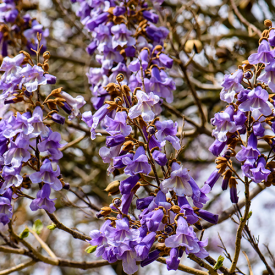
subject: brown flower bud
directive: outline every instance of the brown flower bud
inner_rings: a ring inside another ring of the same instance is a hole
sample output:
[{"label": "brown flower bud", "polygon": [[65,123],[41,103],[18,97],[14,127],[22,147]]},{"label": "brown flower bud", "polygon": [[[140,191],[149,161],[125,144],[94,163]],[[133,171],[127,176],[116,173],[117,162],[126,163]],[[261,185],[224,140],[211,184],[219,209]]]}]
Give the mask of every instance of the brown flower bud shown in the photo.
[{"label": "brown flower bud", "polygon": [[267,19],[264,21],[264,25],[267,27],[272,27],[272,21],[270,19]]},{"label": "brown flower bud", "polygon": [[120,181],[116,180],[117,181],[114,181],[108,184],[108,185],[105,189],[106,193],[107,192],[113,193],[118,191],[119,189]]},{"label": "brown flower bud", "polygon": [[180,207],[176,205],[175,205],[171,207],[171,209],[173,212],[178,214],[180,211]]},{"label": "brown flower bud", "polygon": [[125,142],[124,142],[122,150],[124,151],[128,151],[132,150],[134,146],[134,142],[132,141],[127,141]]},{"label": "brown flower bud", "polygon": [[122,82],[124,79],[124,75],[121,73],[119,73],[116,78],[117,82]]},{"label": "brown flower bud", "polygon": [[104,216],[105,216],[109,215],[112,211],[113,210],[109,207],[102,207],[101,210],[100,214]]}]

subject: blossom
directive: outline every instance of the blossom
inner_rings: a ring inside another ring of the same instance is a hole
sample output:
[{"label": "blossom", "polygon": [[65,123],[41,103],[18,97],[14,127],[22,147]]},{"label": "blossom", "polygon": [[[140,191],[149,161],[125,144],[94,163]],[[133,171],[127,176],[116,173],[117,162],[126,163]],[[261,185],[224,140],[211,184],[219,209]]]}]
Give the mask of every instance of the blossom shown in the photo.
[{"label": "blossom", "polygon": [[192,196],[193,193],[192,188],[189,182],[190,178],[190,176],[187,169],[186,168],[182,168],[178,163],[174,162],[173,163],[171,169],[171,177],[162,181],[160,187],[162,191],[162,192],[166,193],[170,190],[172,190],[179,196],[187,195],[188,196]]},{"label": "blossom", "polygon": [[272,112],[268,104],[267,103],[269,97],[267,91],[259,86],[257,86],[257,87],[249,92],[247,96],[247,100],[243,102],[239,105],[239,110],[243,112],[252,111],[252,116],[256,119],[262,114],[266,116],[270,115]]},{"label": "blossom", "polygon": [[172,248],[170,252],[169,258],[166,261],[167,265],[167,269],[170,270],[177,270],[180,262],[179,258],[178,260],[179,254],[179,249],[177,248]]},{"label": "blossom", "polygon": [[37,194],[37,198],[33,200],[31,204],[30,205],[30,209],[33,211],[35,211],[39,209],[43,209],[49,212],[49,213],[53,213],[56,210],[54,202],[52,202],[56,199],[51,199],[49,198],[51,191],[50,185],[48,184],[44,184],[41,190],[39,190]]},{"label": "blossom", "polygon": [[242,85],[240,83],[242,82],[243,76],[243,71],[240,69],[238,69],[234,74],[230,75],[225,75],[223,83],[221,84],[223,87],[222,92],[221,90],[220,96],[221,100],[225,101],[225,102],[229,103],[233,102],[234,99],[236,94],[237,93],[244,89]]},{"label": "blossom", "polygon": [[69,117],[70,121],[71,120],[76,117],[80,116],[81,114],[79,109],[85,105],[86,103],[86,102],[83,97],[84,96],[79,95],[74,98],[70,95],[67,93],[63,91],[61,91],[58,95],[60,97],[65,99],[67,104],[71,107],[72,111],[72,112]]},{"label": "blossom", "polygon": [[24,135],[28,135],[33,132],[34,128],[29,121],[30,113],[28,112],[21,115],[18,111],[16,117],[14,116],[12,116],[8,119],[7,124],[7,128],[3,131],[3,135],[7,138],[11,138],[18,134],[19,133],[23,133]]},{"label": "blossom", "polygon": [[85,112],[82,115],[82,120],[90,127],[91,135],[91,139],[93,140],[95,139],[97,135],[101,135],[100,133],[96,133],[95,131],[100,122],[103,120],[108,113],[109,112],[107,103],[106,105],[105,103],[100,109],[96,111],[94,115],[92,115],[91,111]]},{"label": "blossom", "polygon": [[159,142],[160,141],[166,141],[166,140],[170,142],[176,150],[179,150],[180,148],[180,141],[177,136],[176,138],[177,130],[177,122],[174,123],[172,120],[168,120],[161,122],[162,121],[157,121],[156,120],[155,125],[158,131],[155,135]]},{"label": "blossom", "polygon": [[120,46],[122,47],[126,45],[129,46],[131,46],[135,44],[135,40],[132,36],[132,32],[129,30],[127,28],[125,24],[119,24],[121,25],[116,25],[112,26],[111,31],[114,36],[112,38],[112,44],[113,48],[117,48],[115,47]]},{"label": "blossom", "polygon": [[199,240],[197,239],[192,227],[189,227],[185,219],[181,216],[179,216],[177,223],[176,235],[169,236],[165,241],[165,244],[167,247],[176,248],[181,246],[186,248],[186,252],[187,254],[192,253],[196,253],[200,252],[200,247],[198,243]]},{"label": "blossom", "polygon": [[271,171],[265,168],[266,166],[266,161],[264,157],[260,157],[258,160],[256,168],[251,169],[252,175],[253,173],[253,181],[257,183],[259,183],[264,180],[265,181],[267,181],[267,179]]},{"label": "blossom", "polygon": [[20,73],[22,77],[24,77],[23,81],[23,85],[24,85],[27,91],[31,93],[37,90],[39,85],[45,85],[47,84],[47,80],[45,76],[44,78],[44,71],[40,66],[34,65],[33,68],[30,64],[26,64],[26,67],[22,68],[22,69]]},{"label": "blossom", "polygon": [[154,119],[155,115],[159,114],[161,110],[161,108],[158,104],[159,100],[159,97],[150,92],[149,95],[140,90],[138,90],[136,94],[136,96],[138,100],[138,104],[130,108],[129,113],[129,117],[132,119],[136,118],[141,115],[145,122],[146,121],[150,121]]},{"label": "blossom", "polygon": [[149,174],[151,170],[151,166],[148,162],[148,159],[144,149],[143,146],[140,146],[136,151],[135,155],[134,155],[133,159],[131,159],[128,157],[126,157],[122,160],[125,165],[127,165],[127,166],[124,170],[124,172],[125,174],[133,176],[139,173]]},{"label": "blossom", "polygon": [[107,127],[106,131],[111,135],[121,134],[126,137],[127,136],[131,133],[132,129],[130,125],[127,125],[126,121],[127,119],[127,113],[123,111],[124,112],[117,112],[113,120],[111,117],[106,116],[105,120],[105,124]]},{"label": "blossom", "polygon": [[49,184],[53,189],[57,191],[62,189],[62,185],[59,179],[57,178],[60,174],[60,169],[58,165],[57,166],[56,170],[54,172],[53,167],[51,162],[49,159],[45,159],[43,163],[41,167],[40,166],[40,171],[36,172],[35,172],[29,176],[32,182],[35,183],[39,183],[43,182]]},{"label": "blossom", "polygon": [[60,133],[56,132],[50,132],[48,137],[43,140],[42,142],[38,143],[38,148],[40,152],[48,152],[53,160],[57,160],[61,158],[62,158],[63,154],[59,149],[60,148],[65,144],[60,144],[61,138],[61,137]]},{"label": "blossom", "polygon": [[270,48],[269,44],[267,40],[263,39],[261,42],[259,47],[257,53],[251,54],[248,58],[249,63],[251,64],[264,63],[268,63],[273,61],[274,59],[275,54],[274,50],[270,50]]},{"label": "blossom", "polygon": [[12,210],[11,201],[12,195],[12,191],[10,188],[1,196],[0,197],[0,223],[1,223],[5,225],[9,222],[12,217]]},{"label": "blossom", "polygon": [[28,121],[33,127],[32,135],[36,137],[40,135],[43,137],[47,137],[49,133],[49,129],[43,122],[43,112],[40,106],[36,106],[34,110],[31,118],[28,119]]},{"label": "blossom", "polygon": [[248,139],[248,142],[247,147],[241,145],[242,149],[236,154],[236,159],[242,162],[248,160],[253,163],[255,162],[257,158],[260,154],[259,150],[257,148],[257,137],[253,134],[255,133],[251,133]]},{"label": "blossom", "polygon": [[30,156],[30,152],[28,151],[29,147],[29,140],[26,136],[22,135],[21,135],[17,137],[15,142],[11,141],[10,146],[7,152],[4,153],[4,161],[5,165],[10,165],[10,164],[15,168],[16,168],[20,167],[22,162],[26,162],[29,160]]},{"label": "blossom", "polygon": [[8,188],[13,186],[18,187],[22,184],[23,180],[23,177],[20,175],[21,167],[17,168],[14,167],[4,166],[2,173],[2,177],[3,177],[5,181],[4,182],[0,189],[0,194],[3,194]]},{"label": "blossom", "polygon": [[272,91],[273,92],[275,92],[275,64],[274,59],[271,63],[265,66],[264,73],[258,77],[258,80],[263,82],[267,84]]}]

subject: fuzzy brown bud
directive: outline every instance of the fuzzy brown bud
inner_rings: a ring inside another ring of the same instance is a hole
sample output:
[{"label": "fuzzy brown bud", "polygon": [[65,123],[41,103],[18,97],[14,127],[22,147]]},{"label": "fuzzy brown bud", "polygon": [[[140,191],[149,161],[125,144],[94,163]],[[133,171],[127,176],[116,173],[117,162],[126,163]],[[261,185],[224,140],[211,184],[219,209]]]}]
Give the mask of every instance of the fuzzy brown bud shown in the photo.
[{"label": "fuzzy brown bud", "polygon": [[264,21],[264,25],[267,27],[272,27],[272,21],[270,19],[267,19]]},{"label": "fuzzy brown bud", "polygon": [[105,189],[106,193],[107,192],[113,193],[118,191],[119,189],[120,181],[116,180],[117,181],[114,181],[108,184],[108,185]]},{"label": "fuzzy brown bud", "polygon": [[194,49],[195,53],[200,53],[202,50],[202,45],[201,41],[197,40],[188,40],[185,45],[185,50],[187,53],[191,53]]}]

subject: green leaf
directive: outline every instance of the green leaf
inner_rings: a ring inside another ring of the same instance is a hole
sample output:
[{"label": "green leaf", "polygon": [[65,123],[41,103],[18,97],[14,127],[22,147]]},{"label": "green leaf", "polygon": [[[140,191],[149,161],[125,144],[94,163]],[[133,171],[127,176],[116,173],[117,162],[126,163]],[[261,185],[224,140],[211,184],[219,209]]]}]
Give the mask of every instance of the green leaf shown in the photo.
[{"label": "green leaf", "polygon": [[56,227],[56,225],[54,224],[50,224],[52,225],[48,225],[47,228],[50,230],[54,230]]},{"label": "green leaf", "polygon": [[214,270],[216,270],[220,269],[223,265],[224,257],[220,255],[218,258],[218,259],[214,267]]},{"label": "green leaf", "polygon": [[85,251],[87,253],[92,253],[96,250],[97,246],[90,246],[86,248]]},{"label": "green leaf", "polygon": [[18,236],[22,239],[27,238],[29,234],[29,230],[30,229],[26,228],[21,232],[22,233]]},{"label": "green leaf", "polygon": [[43,228],[43,224],[42,223],[39,219],[35,221],[33,226],[33,230],[39,235],[41,232]]},{"label": "green leaf", "polygon": [[252,216],[252,212],[251,210],[248,214],[247,220]]}]

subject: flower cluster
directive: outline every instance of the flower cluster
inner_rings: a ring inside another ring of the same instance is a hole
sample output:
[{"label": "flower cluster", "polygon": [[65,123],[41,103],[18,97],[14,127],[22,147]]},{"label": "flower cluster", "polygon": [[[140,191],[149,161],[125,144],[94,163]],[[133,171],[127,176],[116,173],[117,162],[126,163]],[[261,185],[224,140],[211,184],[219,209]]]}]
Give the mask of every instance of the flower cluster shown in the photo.
[{"label": "flower cluster", "polygon": [[[222,187],[223,191],[230,187],[230,195],[232,203],[237,203],[238,199],[236,185],[239,180],[248,185],[251,182],[258,183],[263,182],[267,187],[274,183],[273,179],[275,174],[274,167],[274,149],[275,121],[274,104],[275,82],[275,52],[274,48],[275,44],[275,32],[272,28],[265,30],[259,42],[259,47],[257,53],[253,53],[238,69],[235,73],[225,76],[222,84],[223,88],[220,95],[221,99],[229,104],[224,111],[216,114],[212,121],[214,127],[213,134],[215,140],[209,149],[217,157],[217,168],[206,182],[213,186],[222,175],[223,178]],[[242,174],[243,178],[239,177],[233,166],[232,157],[241,164]],[[266,143],[269,148],[269,153],[264,155],[259,145]]]},{"label": "flower cluster", "polygon": [[[87,48],[88,53],[92,55],[97,50],[96,60],[100,64],[100,68],[91,68],[87,74],[93,96],[92,101],[95,109],[99,109],[103,104],[105,100],[113,100],[112,95],[106,91],[105,86],[109,83],[115,81],[118,74],[121,73],[125,76],[124,84],[130,82],[129,86],[132,92],[141,85],[141,72],[139,72],[141,65],[145,72],[144,80],[146,88],[144,91],[148,94],[152,92],[160,97],[164,98],[169,102],[173,101],[173,96],[172,92],[175,88],[174,81],[165,73],[164,68],[172,68],[172,59],[162,52],[162,47],[154,48],[158,45],[163,45],[164,40],[168,34],[168,30],[163,27],[156,27],[155,25],[158,21],[158,15],[151,10],[145,1],[92,1],[80,0],[80,7],[77,13],[86,29],[92,34],[93,40]],[[154,5],[159,5],[164,1],[152,1]],[[139,56],[134,61],[133,58]],[[127,65],[131,62],[131,66]]]},{"label": "flower cluster", "polygon": [[12,216],[12,212],[11,201],[12,197],[24,197],[24,189],[29,189],[33,185],[37,184],[39,190],[37,194],[37,198],[32,201],[30,205],[31,210],[44,209],[51,213],[55,210],[54,202],[49,197],[52,189],[57,191],[69,187],[64,182],[60,173],[60,169],[58,165],[58,161],[63,155],[60,150],[62,147],[60,134],[52,130],[46,119],[50,119],[59,124],[64,124],[65,118],[59,114],[58,106],[67,112],[71,118],[80,115],[79,109],[85,104],[84,98],[78,95],[75,99],[59,88],[54,90],[47,96],[45,100],[41,103],[40,89],[43,85],[55,83],[55,77],[47,73],[49,67],[48,60],[50,56],[49,52],[45,52],[43,64],[35,65],[29,54],[24,52],[14,57],[5,57],[0,68],[3,73],[0,82],[0,87],[3,92],[0,97],[6,105],[21,102],[26,106],[27,111],[22,113],[20,112],[5,115],[0,122],[0,150],[1,154],[0,161],[0,223],[7,224]]},{"label": "flower cluster", "polygon": [[0,52],[3,57],[8,56],[11,52],[11,48],[9,51],[9,47],[16,48],[18,44],[22,50],[25,46],[33,55],[32,49],[36,49],[38,44],[37,33],[41,34],[41,42],[43,46],[41,50],[44,52],[45,51],[46,41],[45,39],[49,33],[48,29],[44,30],[43,26],[35,19],[32,19],[29,14],[23,15],[22,5],[20,1],[16,0],[3,0],[1,4],[0,17]]},{"label": "flower cluster", "polygon": [[[91,238],[90,245],[97,246],[96,255],[101,256],[111,263],[121,259],[124,270],[128,275],[137,272],[137,261],[141,261],[141,267],[154,261],[160,256],[169,256],[167,263],[168,269],[176,270],[183,253],[191,253],[204,259],[208,254],[204,248],[207,244],[207,240],[199,241],[191,225],[201,228],[199,220],[204,219],[213,223],[217,223],[218,216],[201,209],[208,199],[206,195],[212,188],[206,184],[201,190],[190,175],[187,169],[182,167],[174,158],[166,158],[166,147],[177,151],[181,149],[181,144],[177,134],[177,124],[170,120],[160,121],[157,116],[162,109],[159,105],[160,97],[152,92],[149,93],[150,85],[146,94],[139,86],[132,94],[130,87],[122,83],[124,76],[120,73],[117,77],[118,84],[112,83],[107,84],[106,90],[117,96],[111,101],[105,101],[104,105],[93,114],[89,111],[82,114],[82,118],[90,128],[92,140],[97,136],[96,128],[100,123],[109,135],[106,139],[106,146],[101,148],[99,153],[105,163],[109,164],[108,172],[117,175],[122,174],[126,179],[110,183],[106,189],[111,196],[121,192],[121,198],[114,198],[112,204],[108,207],[103,207],[97,217],[105,217],[106,221],[100,230],[95,230],[90,233]],[[142,186],[150,193],[146,197],[139,198]],[[143,76],[147,67],[141,68],[141,83],[145,83]],[[131,209],[134,202],[137,209],[135,213]],[[133,70],[135,60],[128,66]],[[162,177],[157,173],[162,170]],[[141,53],[148,52],[144,48]]]}]

